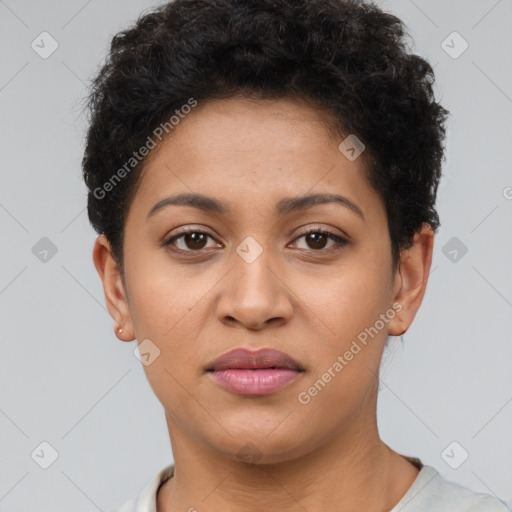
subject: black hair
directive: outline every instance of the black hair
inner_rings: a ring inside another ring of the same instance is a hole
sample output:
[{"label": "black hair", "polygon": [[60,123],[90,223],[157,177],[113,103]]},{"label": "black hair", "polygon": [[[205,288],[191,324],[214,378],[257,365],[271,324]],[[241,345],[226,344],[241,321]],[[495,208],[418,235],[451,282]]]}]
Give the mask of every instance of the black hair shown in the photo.
[{"label": "black hair", "polygon": [[434,73],[430,63],[409,51],[403,21],[369,1],[347,0],[175,0],[142,15],[133,26],[113,36],[106,61],[93,81],[88,102],[90,121],[83,161],[83,176],[88,189],[88,216],[95,231],[105,234],[111,245],[113,256],[123,270],[123,232],[129,207],[138,187],[145,161],[137,152],[163,131],[170,132],[171,116],[180,117],[186,105],[239,95],[264,99],[293,98],[309,102],[327,114],[326,118],[335,131],[345,136],[354,135],[366,146],[361,156],[369,182],[381,196],[387,211],[393,266],[399,262],[400,250],[410,247],[415,233],[426,222],[436,231],[440,223],[435,204],[444,153],[445,121],[449,113],[434,99]]}]

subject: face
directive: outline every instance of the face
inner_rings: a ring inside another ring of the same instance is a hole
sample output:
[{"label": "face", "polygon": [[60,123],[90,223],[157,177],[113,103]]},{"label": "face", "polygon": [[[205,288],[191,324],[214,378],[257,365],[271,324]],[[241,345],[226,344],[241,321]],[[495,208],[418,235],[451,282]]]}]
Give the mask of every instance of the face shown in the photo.
[{"label": "face", "polygon": [[[417,286],[416,303],[401,294],[403,282],[400,272],[392,273],[390,241],[384,203],[364,176],[362,158],[351,161],[337,148],[344,139],[333,135],[323,126],[320,112],[293,100],[268,101],[233,98],[199,104],[147,160],[141,185],[131,205],[125,226],[124,259],[127,302],[107,299],[112,314],[144,347],[150,364],[143,366],[150,384],[165,409],[170,428],[234,460],[250,445],[262,463],[284,461],[316,450],[328,439],[366,427],[374,421],[378,371],[386,336],[408,327],[424,291]],[[235,348],[273,348],[291,356],[303,369],[272,392],[244,394],[224,386],[208,370],[212,361]],[[161,201],[179,194],[194,194],[209,197],[202,207]],[[338,200],[307,201],[311,195],[338,195]],[[428,252],[417,259],[416,269],[429,267]],[[422,280],[415,273],[408,283]],[[100,250],[97,241],[96,262]]]}]

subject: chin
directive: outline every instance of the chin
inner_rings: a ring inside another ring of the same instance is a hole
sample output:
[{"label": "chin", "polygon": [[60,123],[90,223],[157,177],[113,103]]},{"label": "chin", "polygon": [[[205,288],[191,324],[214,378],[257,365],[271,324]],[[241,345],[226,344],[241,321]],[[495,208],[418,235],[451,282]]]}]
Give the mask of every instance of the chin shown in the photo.
[{"label": "chin", "polygon": [[278,464],[295,459],[307,453],[306,444],[310,444],[303,437],[306,432],[283,428],[271,429],[266,421],[262,425],[252,424],[251,428],[225,429],[233,435],[226,434],[223,439],[211,443],[214,448],[225,453],[230,459],[253,465]]}]

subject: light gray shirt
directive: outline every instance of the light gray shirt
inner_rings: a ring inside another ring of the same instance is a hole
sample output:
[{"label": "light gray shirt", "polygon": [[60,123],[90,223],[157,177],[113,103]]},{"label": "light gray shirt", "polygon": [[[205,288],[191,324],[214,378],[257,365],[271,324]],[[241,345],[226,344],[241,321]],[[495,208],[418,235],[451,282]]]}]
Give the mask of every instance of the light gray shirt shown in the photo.
[{"label": "light gray shirt", "polygon": [[[489,495],[473,492],[456,483],[444,479],[434,467],[423,464],[416,479],[403,497],[389,512],[512,512],[500,499]],[[111,512],[157,512],[156,505],[156,498],[159,487],[173,475],[174,465],[169,465],[158,472],[143,490]]]}]

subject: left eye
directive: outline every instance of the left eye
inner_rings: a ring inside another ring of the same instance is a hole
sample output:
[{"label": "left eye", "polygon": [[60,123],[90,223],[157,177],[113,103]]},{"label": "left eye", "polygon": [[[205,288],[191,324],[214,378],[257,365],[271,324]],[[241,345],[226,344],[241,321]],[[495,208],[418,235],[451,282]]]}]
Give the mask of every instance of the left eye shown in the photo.
[{"label": "left eye", "polygon": [[305,249],[312,249],[318,251],[325,250],[326,243],[330,240],[334,243],[330,246],[327,249],[331,249],[334,246],[342,246],[348,243],[344,239],[330,232],[316,229],[317,230],[312,230],[302,234],[296,240],[303,238],[305,238],[306,243],[310,245],[310,247],[305,247]]}]

